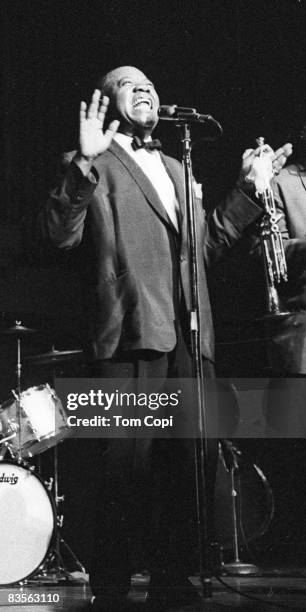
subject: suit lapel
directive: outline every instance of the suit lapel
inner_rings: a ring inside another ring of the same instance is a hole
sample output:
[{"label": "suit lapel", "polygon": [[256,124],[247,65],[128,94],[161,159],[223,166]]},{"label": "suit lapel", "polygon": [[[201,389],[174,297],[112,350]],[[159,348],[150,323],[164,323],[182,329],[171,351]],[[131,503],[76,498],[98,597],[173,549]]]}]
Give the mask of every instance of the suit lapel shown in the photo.
[{"label": "suit lapel", "polygon": [[171,179],[174,185],[175,189],[176,196],[179,204],[180,214],[180,223],[181,237],[183,241],[187,234],[187,221],[186,210],[185,193],[183,173],[183,168],[174,163],[172,159],[166,156],[161,153],[162,160]]},{"label": "suit lapel", "polygon": [[172,181],[174,185],[176,195],[179,205],[180,212],[182,221],[185,217],[186,212],[185,197],[184,187],[183,172],[183,168],[178,168],[176,163],[170,163],[173,161],[168,157],[161,153],[161,157],[166,169],[168,174]]},{"label": "suit lapel", "polygon": [[138,165],[119,144],[112,140],[109,150],[125,167],[140,188],[149,204],[155,211],[159,217],[176,231],[156,191],[148,178]]}]

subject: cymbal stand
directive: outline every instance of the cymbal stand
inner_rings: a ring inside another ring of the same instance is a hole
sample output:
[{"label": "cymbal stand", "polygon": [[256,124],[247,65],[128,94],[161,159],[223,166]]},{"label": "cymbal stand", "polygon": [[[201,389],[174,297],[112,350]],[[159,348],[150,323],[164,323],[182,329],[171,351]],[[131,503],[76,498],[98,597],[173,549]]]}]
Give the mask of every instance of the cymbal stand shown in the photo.
[{"label": "cymbal stand", "polygon": [[[22,370],[21,355],[21,342],[20,337],[17,333],[17,362],[16,366],[17,382],[17,393],[15,393],[16,405],[17,412],[18,432],[18,451],[17,460],[19,464],[22,462],[21,447],[21,434],[22,436],[21,427],[21,374]],[[15,321],[16,326],[21,325],[21,321]]]},{"label": "cymbal stand", "polygon": [[[70,576],[70,572],[64,567],[61,552],[61,546],[63,546],[69,553],[78,568],[85,576],[86,570],[75,554],[62,536],[60,531],[63,526],[64,518],[64,514],[60,513],[59,506],[65,499],[65,495],[59,495],[59,470],[58,449],[57,444],[53,447],[53,477],[50,478],[47,486],[50,491],[53,489],[56,513],[55,540],[55,544],[53,548],[53,557],[51,557],[51,564],[47,570],[48,564],[48,559],[45,563],[40,574],[35,577],[37,580],[51,577],[53,582],[65,579]],[[53,364],[52,371],[52,386],[55,390],[56,369],[55,371],[56,366]],[[54,346],[52,346],[52,351],[55,351]]]},{"label": "cymbal stand", "polygon": [[[65,495],[59,496],[59,487],[58,464],[58,449],[56,444],[53,448],[53,465],[54,487],[54,496],[56,508],[56,521],[57,519],[56,532],[55,550],[56,558],[56,565],[57,573],[66,572],[66,570],[60,566],[60,561],[61,557],[60,552],[60,537],[59,530],[63,525],[64,515],[59,513],[59,504],[64,501]],[[55,366],[52,366],[52,385],[55,389]],[[54,345],[52,345],[52,352],[54,349]]]}]

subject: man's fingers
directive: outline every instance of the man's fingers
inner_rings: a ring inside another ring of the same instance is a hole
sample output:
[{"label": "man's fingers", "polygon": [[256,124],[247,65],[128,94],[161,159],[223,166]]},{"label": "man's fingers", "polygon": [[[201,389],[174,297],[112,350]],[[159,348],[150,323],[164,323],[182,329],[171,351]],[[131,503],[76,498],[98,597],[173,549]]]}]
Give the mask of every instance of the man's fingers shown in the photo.
[{"label": "man's fingers", "polygon": [[110,131],[114,133],[118,130],[120,123],[120,121],[118,120],[113,120],[110,124],[107,131],[108,132]]},{"label": "man's fingers", "polygon": [[103,96],[101,102],[98,113],[98,119],[103,122],[109,103],[109,99],[107,96]]},{"label": "man's fingers", "polygon": [[92,98],[91,102],[88,108],[88,112],[87,114],[88,118],[92,118],[97,117],[101,93],[99,89],[95,89]]},{"label": "man's fingers", "polygon": [[254,156],[254,149],[249,149],[245,150],[242,156],[243,161],[244,160],[250,156]]},{"label": "man's fingers", "polygon": [[108,127],[108,128],[105,132],[105,136],[108,140],[110,143],[114,135],[117,131],[120,124],[120,121],[116,120],[113,120]]},{"label": "man's fingers", "polygon": [[287,143],[284,145],[276,150],[273,160],[273,161],[279,158],[284,156],[285,158],[289,157],[292,153],[292,145],[291,143]]},{"label": "man's fingers", "polygon": [[86,112],[87,106],[85,102],[83,100],[80,105],[80,122],[84,122],[86,118]]},{"label": "man's fingers", "polygon": [[272,162],[274,174],[278,174],[286,162],[288,157],[292,154],[292,147],[291,143],[287,143],[282,147],[281,147],[276,151]]},{"label": "man's fingers", "polygon": [[101,105],[99,111],[103,108],[105,110],[106,110],[109,104],[109,97],[107,96],[102,96],[102,98],[100,98]]}]

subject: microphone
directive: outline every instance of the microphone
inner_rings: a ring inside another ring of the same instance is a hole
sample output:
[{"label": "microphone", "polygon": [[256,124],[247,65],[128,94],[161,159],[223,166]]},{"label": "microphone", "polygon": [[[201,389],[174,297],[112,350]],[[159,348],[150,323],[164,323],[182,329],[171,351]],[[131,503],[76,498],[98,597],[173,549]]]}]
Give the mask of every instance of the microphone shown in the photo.
[{"label": "microphone", "polygon": [[159,117],[161,120],[172,121],[177,124],[184,123],[188,123],[209,124],[213,126],[217,129],[218,136],[222,136],[223,130],[219,122],[218,122],[210,115],[206,115],[198,113],[196,109],[187,107],[182,107],[175,105],[163,105],[159,107],[158,112]]}]

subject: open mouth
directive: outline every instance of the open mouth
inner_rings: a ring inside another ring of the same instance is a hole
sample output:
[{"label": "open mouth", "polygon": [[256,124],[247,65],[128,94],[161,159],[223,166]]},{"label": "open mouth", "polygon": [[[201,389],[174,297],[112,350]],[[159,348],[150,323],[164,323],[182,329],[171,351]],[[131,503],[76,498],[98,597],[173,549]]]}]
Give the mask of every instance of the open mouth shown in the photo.
[{"label": "open mouth", "polygon": [[134,109],[135,108],[143,108],[150,109],[150,111],[153,107],[151,99],[147,98],[139,97],[134,100],[132,105]]}]

